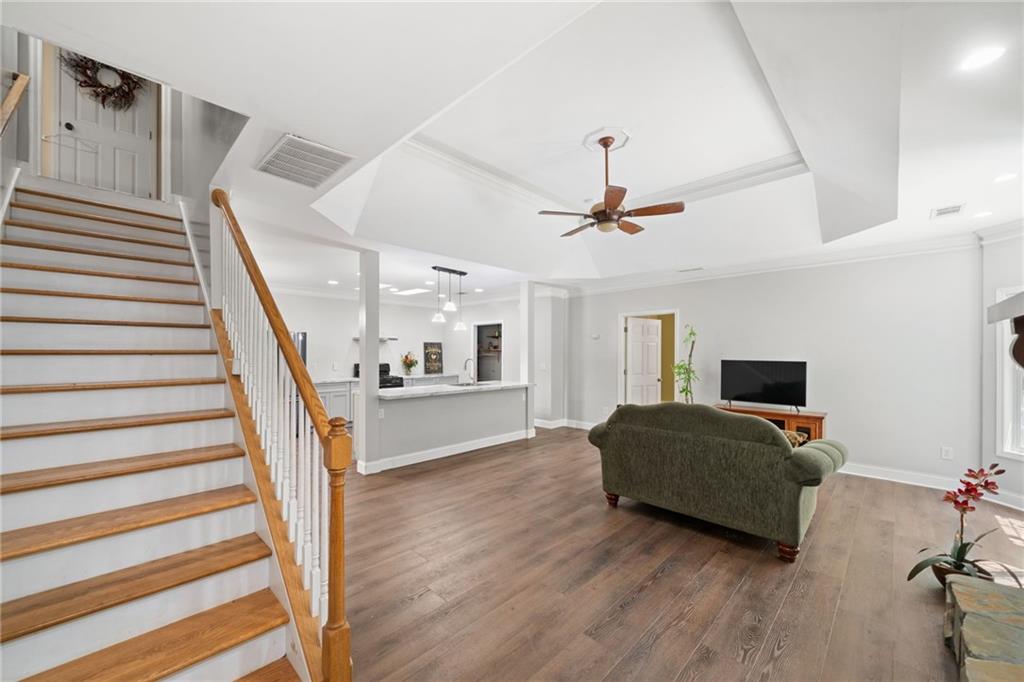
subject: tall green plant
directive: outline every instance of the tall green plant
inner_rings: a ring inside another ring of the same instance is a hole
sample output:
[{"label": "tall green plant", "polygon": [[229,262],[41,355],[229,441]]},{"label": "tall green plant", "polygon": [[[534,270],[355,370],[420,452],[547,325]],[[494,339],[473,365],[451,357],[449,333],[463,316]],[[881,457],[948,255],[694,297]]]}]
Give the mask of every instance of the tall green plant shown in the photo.
[{"label": "tall green plant", "polygon": [[690,324],[684,326],[685,333],[682,342],[684,348],[689,345],[687,359],[672,366],[679,393],[687,404],[693,404],[693,391],[694,383],[700,380],[694,369],[693,357],[697,335],[696,331]]}]

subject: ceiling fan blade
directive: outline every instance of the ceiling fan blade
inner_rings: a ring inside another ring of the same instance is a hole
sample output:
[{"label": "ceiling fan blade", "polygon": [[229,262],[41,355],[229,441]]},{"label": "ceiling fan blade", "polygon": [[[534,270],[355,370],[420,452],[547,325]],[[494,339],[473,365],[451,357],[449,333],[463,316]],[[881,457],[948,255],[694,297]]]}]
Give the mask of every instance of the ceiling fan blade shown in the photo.
[{"label": "ceiling fan blade", "polygon": [[540,215],[545,215],[568,216],[590,218],[594,217],[591,214],[587,213],[567,212],[563,211],[542,210],[537,213]]},{"label": "ceiling fan blade", "polygon": [[685,207],[684,202],[673,202],[654,205],[633,209],[626,211],[623,215],[627,217],[635,217],[650,216],[670,214],[683,212]]},{"label": "ceiling fan blade", "polygon": [[620,220],[618,224],[618,229],[628,234],[633,235],[638,233],[644,230],[644,228],[637,224],[624,220]]},{"label": "ceiling fan blade", "polygon": [[604,207],[606,211],[614,211],[620,207],[628,189],[622,187],[610,185],[606,187],[604,195]]},{"label": "ceiling fan blade", "polygon": [[561,235],[561,237],[567,237],[572,236],[589,228],[597,224],[596,222],[590,222],[580,226]]}]

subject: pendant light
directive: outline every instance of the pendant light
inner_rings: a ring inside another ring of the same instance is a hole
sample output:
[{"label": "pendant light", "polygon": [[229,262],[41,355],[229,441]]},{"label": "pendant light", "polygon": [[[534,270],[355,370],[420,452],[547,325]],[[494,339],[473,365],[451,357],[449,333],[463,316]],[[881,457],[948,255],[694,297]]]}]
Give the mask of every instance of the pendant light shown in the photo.
[{"label": "pendant light", "polygon": [[454,331],[465,331],[468,329],[462,319],[462,303],[461,299],[462,293],[462,274],[459,275],[458,298],[459,298],[458,309],[459,314],[458,319],[454,327]]},{"label": "pendant light", "polygon": [[442,324],[446,322],[446,318],[440,309],[440,300],[441,296],[440,291],[440,271],[437,271],[436,284],[436,290],[437,310],[431,319],[432,323]]},{"label": "pendant light", "polygon": [[448,312],[456,312],[457,308],[455,303],[452,299],[451,292],[451,274],[449,271],[448,276],[448,295],[445,303],[441,310]]}]

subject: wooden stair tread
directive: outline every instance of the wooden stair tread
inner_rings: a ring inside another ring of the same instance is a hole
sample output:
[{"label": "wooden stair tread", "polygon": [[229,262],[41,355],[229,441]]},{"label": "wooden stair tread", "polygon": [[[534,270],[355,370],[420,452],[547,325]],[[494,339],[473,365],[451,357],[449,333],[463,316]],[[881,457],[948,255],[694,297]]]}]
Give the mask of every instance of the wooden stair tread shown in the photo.
[{"label": "wooden stair tread", "polygon": [[183,230],[168,227],[164,227],[112,217],[37,204],[29,204],[19,201],[12,201],[9,206],[13,209],[18,209],[42,212],[88,220],[161,232],[181,235],[185,234]]},{"label": "wooden stair tread", "polygon": [[67,267],[5,261],[0,263],[0,268],[10,268],[79,275],[154,282],[198,286],[196,281],[187,279],[148,275]]},{"label": "wooden stair tread", "polygon": [[157,240],[139,238],[109,233],[98,232],[76,228],[38,223],[11,218],[5,221],[7,225],[42,231],[99,239],[166,248],[184,251],[189,251],[189,246],[174,244]]},{"label": "wooden stair tread", "polygon": [[234,411],[224,408],[170,412],[79,420],[8,426],[0,428],[0,440],[70,434],[116,429],[192,422],[228,418],[234,416]]},{"label": "wooden stair tread", "polygon": [[62,623],[181,585],[270,556],[271,550],[256,534],[252,533],[63,586],[3,603],[0,608],[0,642],[5,642]]},{"label": "wooden stair tread", "polygon": [[132,321],[128,320],[95,319],[85,318],[71,318],[24,316],[10,316],[4,315],[0,317],[0,322],[17,323],[67,324],[113,326],[159,327],[172,328],[208,329],[210,325],[206,323],[187,323],[139,320]]},{"label": "wooden stair tread", "polygon": [[214,349],[84,349],[16,349],[0,348],[0,356],[44,356],[51,355],[60,356],[83,355],[214,355],[218,352]]},{"label": "wooden stair tread", "polygon": [[40,681],[45,680],[91,680],[139,682],[162,678],[288,623],[288,615],[269,589],[264,589],[247,596],[197,614],[77,659],[27,679]]},{"label": "wooden stair tread", "polygon": [[92,256],[112,258],[186,267],[192,267],[194,263],[190,261],[183,261],[153,257],[129,253],[88,249],[28,240],[12,239],[5,238],[0,241],[0,245],[56,251]]},{"label": "wooden stair tread", "polygon": [[286,657],[283,657],[238,679],[236,682],[299,682],[300,678]]},{"label": "wooden stair tread", "polygon": [[194,378],[164,379],[120,381],[110,382],[91,382],[11,385],[0,386],[0,395],[11,395],[58,392],[144,388],[155,388],[219,384],[225,383],[226,379],[219,377],[198,377]]},{"label": "wooden stair tread", "polygon": [[244,456],[244,452],[237,444],[226,444],[90,462],[72,465],[18,472],[0,475],[0,495],[55,486],[190,465]]},{"label": "wooden stair tread", "polygon": [[219,489],[81,516],[0,533],[0,561],[12,559],[83,542],[252,503],[257,498],[245,485],[236,485]]},{"label": "wooden stair tread", "polygon": [[84,205],[121,211],[149,217],[158,218],[180,223],[181,219],[178,217],[170,216],[155,212],[121,206],[73,196],[29,188],[18,187],[15,192],[83,204]]},{"label": "wooden stair tread", "polygon": [[18,287],[0,287],[0,294],[27,295],[76,298],[130,302],[196,306],[203,306],[204,302],[194,299],[185,299],[154,297],[148,297],[128,295],[96,293],[42,289],[34,289]]}]

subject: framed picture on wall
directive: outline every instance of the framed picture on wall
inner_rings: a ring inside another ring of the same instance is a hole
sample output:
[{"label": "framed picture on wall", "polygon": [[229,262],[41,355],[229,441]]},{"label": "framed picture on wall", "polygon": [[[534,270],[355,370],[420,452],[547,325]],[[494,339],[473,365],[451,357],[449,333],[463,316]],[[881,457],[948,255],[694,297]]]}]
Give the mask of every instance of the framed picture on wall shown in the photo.
[{"label": "framed picture on wall", "polygon": [[442,342],[424,342],[424,374],[441,374],[443,370]]}]

